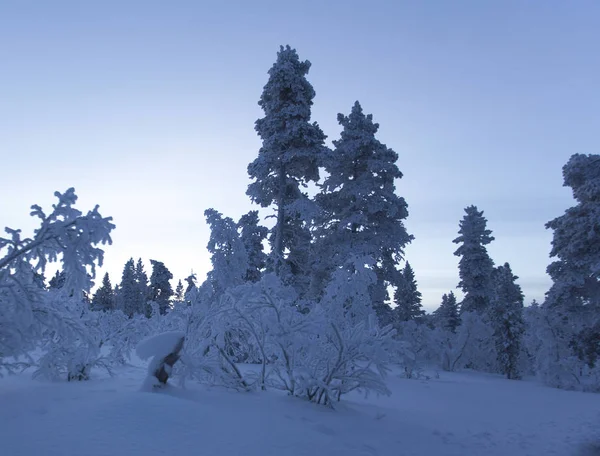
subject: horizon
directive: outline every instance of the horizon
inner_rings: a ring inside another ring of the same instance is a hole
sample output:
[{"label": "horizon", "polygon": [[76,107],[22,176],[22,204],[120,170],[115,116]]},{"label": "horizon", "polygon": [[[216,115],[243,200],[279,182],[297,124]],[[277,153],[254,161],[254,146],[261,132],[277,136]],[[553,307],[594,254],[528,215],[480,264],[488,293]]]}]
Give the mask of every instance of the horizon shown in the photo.
[{"label": "horizon", "polygon": [[[313,64],[307,78],[317,92],[311,115],[327,135],[327,146],[339,136],[338,113],[348,114],[356,99],[381,127],[376,137],[399,154],[398,166],[404,177],[397,182],[396,192],[408,201],[407,231],[416,237],[404,255],[413,268],[428,313],[438,307],[443,293],[458,292],[458,257],[453,255],[464,208],[472,204],[482,210],[495,239],[487,248],[496,265],[510,263],[525,294],[525,304],[542,299],[551,282],[546,273],[553,234],[543,226],[575,203],[569,190],[562,187],[562,167],[572,154],[597,152],[597,123],[600,118],[600,63],[592,58],[600,35],[590,11],[551,1],[543,6],[509,2],[502,5],[462,4],[357,4],[334,2],[299,11],[289,20],[291,8],[272,9],[267,1],[230,8],[225,5],[202,6],[189,1],[169,9],[150,2],[122,5],[111,1],[98,5],[39,5],[35,10],[19,4],[0,6],[0,40],[12,44],[1,49],[7,71],[0,75],[0,83],[7,89],[0,117],[4,172],[0,190],[11,197],[0,200],[1,227],[22,228],[27,236],[35,226],[28,207],[38,203],[46,210],[54,201],[53,193],[75,187],[79,200],[76,207],[84,212],[99,204],[102,215],[114,218],[113,246],[105,246],[105,265],[96,273],[96,287],[108,271],[113,286],[120,282],[123,266],[130,257],[142,259],[150,276],[149,259],[161,260],[174,275],[173,287],[194,269],[200,283],[211,266],[206,246],[210,234],[202,213],[209,207],[237,220],[246,211],[257,208],[263,218],[269,211],[250,204],[246,166],[257,156],[260,144],[253,122],[263,115],[257,103],[280,45],[289,44]],[[600,5],[590,2],[591,11],[600,12]]]}]

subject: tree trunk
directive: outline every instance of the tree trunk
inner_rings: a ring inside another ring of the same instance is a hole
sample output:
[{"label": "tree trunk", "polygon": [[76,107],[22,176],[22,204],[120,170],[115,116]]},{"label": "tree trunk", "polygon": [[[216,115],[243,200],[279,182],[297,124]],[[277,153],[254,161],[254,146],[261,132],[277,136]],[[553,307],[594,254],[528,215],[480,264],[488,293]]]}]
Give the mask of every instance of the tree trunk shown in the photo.
[{"label": "tree trunk", "polygon": [[[166,356],[161,360],[153,374],[157,378],[161,384],[166,384],[170,374],[171,370],[175,363],[179,360],[181,351],[183,347],[184,337],[181,337],[171,353]],[[169,366],[168,371],[165,366]]]}]

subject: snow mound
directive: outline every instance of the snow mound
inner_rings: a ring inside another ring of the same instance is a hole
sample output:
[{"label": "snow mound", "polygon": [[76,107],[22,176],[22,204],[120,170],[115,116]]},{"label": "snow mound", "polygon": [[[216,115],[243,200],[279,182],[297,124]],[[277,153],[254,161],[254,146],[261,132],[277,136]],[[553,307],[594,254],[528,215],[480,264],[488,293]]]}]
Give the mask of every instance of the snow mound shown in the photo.
[{"label": "snow mound", "polygon": [[146,360],[152,357],[162,358],[172,353],[181,339],[185,338],[185,334],[183,332],[176,331],[172,332],[168,332],[149,337],[141,341],[136,348],[136,353],[139,358],[143,360]]}]

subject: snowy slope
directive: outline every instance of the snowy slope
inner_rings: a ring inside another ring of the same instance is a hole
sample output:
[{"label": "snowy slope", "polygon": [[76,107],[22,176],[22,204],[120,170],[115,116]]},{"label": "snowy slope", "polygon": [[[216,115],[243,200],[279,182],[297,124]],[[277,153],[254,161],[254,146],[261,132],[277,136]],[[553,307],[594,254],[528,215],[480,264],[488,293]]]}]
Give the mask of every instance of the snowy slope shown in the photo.
[{"label": "snowy slope", "polygon": [[442,373],[441,378],[425,382],[391,377],[390,386],[394,394],[391,398],[355,397],[334,411],[273,392],[237,393],[192,385],[187,391],[172,387],[161,393],[143,393],[138,391],[145,375],[145,367],[123,369],[117,379],[99,379],[83,383],[40,383],[23,376],[0,379],[0,430],[1,454],[11,456],[126,455],[130,456],[173,455],[237,455],[254,456],[285,455],[338,456],[371,455],[463,455],[560,455],[581,454],[582,445],[600,440],[600,395],[569,392],[547,388],[532,382],[507,381],[497,377],[470,373],[452,374]]}]

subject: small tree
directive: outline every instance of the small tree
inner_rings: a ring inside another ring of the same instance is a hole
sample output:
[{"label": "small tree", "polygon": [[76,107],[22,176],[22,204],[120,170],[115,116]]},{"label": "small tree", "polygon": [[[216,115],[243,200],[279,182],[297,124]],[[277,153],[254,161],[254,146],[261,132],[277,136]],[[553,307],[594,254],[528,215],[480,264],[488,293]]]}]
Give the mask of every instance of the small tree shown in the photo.
[{"label": "small tree", "polygon": [[164,315],[170,306],[170,300],[173,295],[173,291],[170,282],[173,277],[172,274],[161,261],[151,260],[152,272],[150,280],[150,299],[158,305],[160,313]]},{"label": "small tree", "polygon": [[460,324],[459,308],[456,297],[451,290],[448,294],[444,294],[442,298],[442,302],[439,308],[434,313],[436,324],[437,327],[455,333],[457,328]]},{"label": "small tree", "polygon": [[106,272],[103,278],[102,286],[97,290],[92,299],[92,309],[95,310],[111,311],[115,309],[115,297],[110,280],[108,272],[107,274]]},{"label": "small tree", "polygon": [[509,264],[506,263],[495,270],[494,277],[496,291],[490,314],[491,322],[493,328],[499,368],[508,379],[518,379],[521,375],[519,371],[519,357],[521,352],[522,340],[524,331],[523,310],[523,303],[524,297],[520,287],[515,281],[519,278],[513,274]]},{"label": "small tree", "polygon": [[492,278],[494,264],[487,252],[486,245],[493,241],[492,232],[486,228],[487,221],[483,216],[483,211],[478,211],[477,206],[470,206],[465,209],[465,215],[460,224],[459,236],[452,241],[457,244],[461,244],[454,254],[460,257],[459,266],[460,281],[458,285],[463,291],[465,296],[461,304],[461,312],[483,312],[488,310],[494,293],[494,288]]},{"label": "small tree", "polygon": [[396,322],[403,322],[417,319],[426,313],[422,308],[421,299],[421,294],[418,290],[416,281],[413,270],[408,261],[402,272],[402,276],[399,282],[399,285],[394,294],[394,299],[396,306],[394,310]]}]

